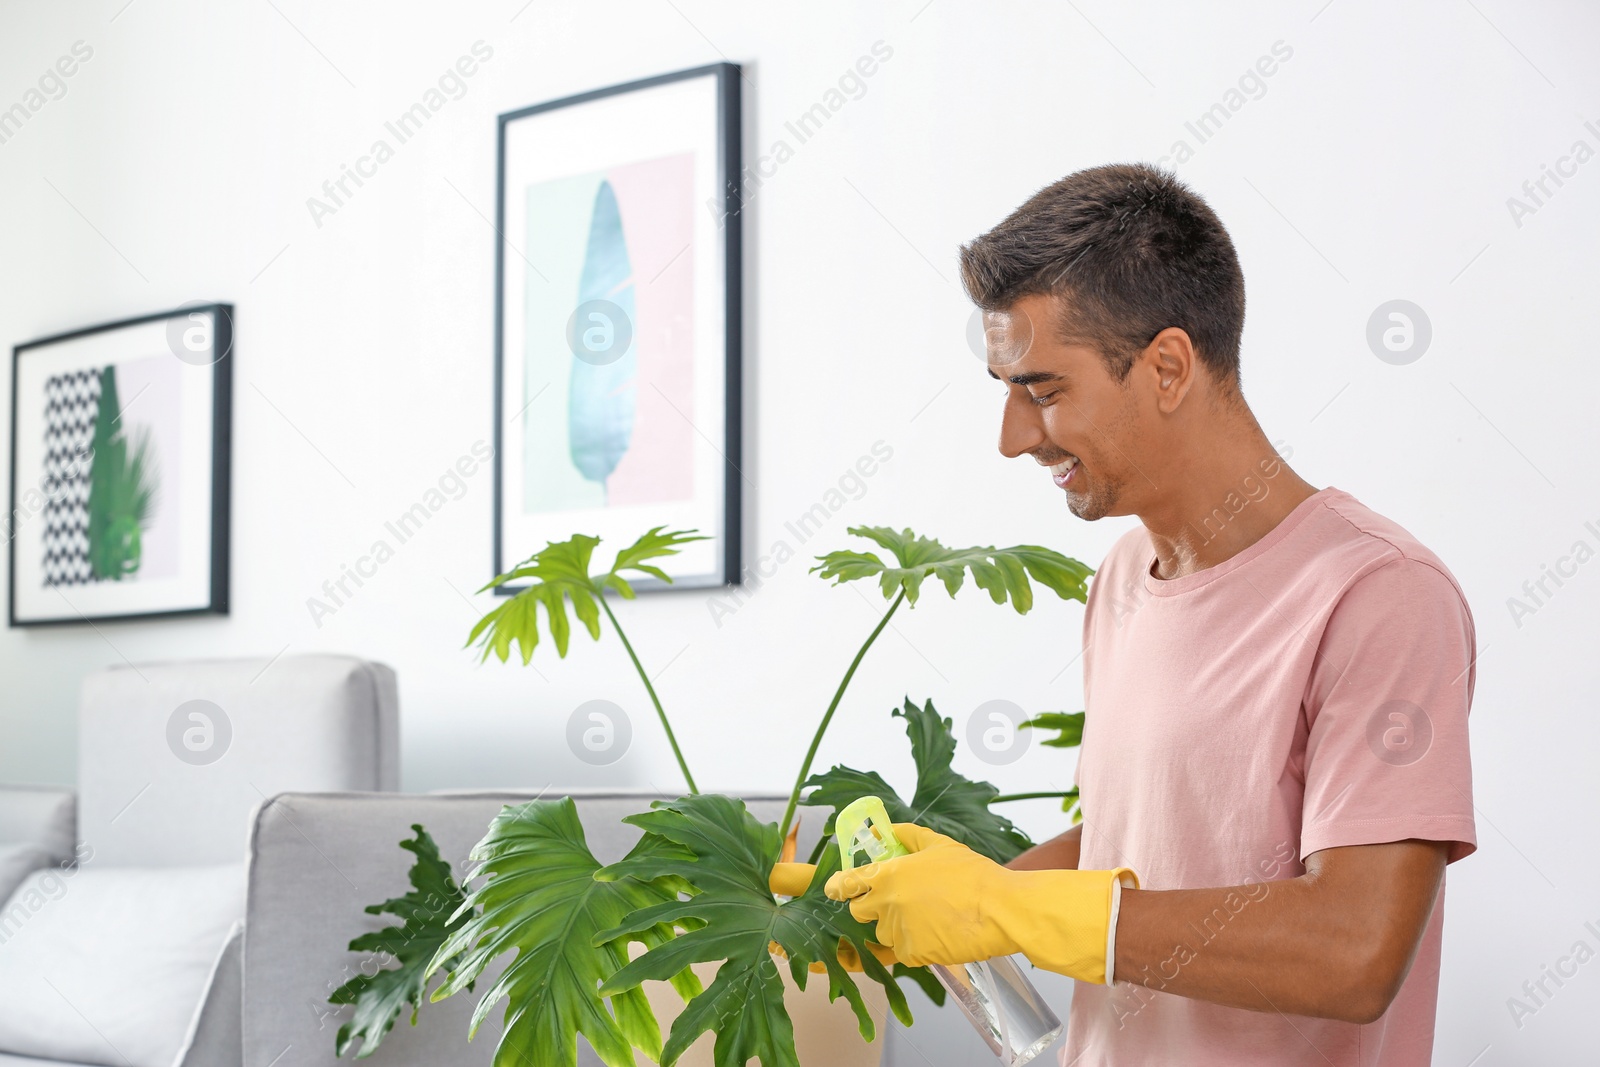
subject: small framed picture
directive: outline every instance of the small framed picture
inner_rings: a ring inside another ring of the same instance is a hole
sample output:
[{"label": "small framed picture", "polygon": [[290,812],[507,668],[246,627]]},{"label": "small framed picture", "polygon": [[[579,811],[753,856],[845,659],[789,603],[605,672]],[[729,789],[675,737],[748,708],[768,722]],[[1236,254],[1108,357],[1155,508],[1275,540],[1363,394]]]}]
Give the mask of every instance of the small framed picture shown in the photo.
[{"label": "small framed picture", "polygon": [[[652,527],[694,528],[709,537],[658,563],[674,582],[647,579],[634,583],[639,590],[723,585],[740,581],[740,334],[739,68],[723,63],[593,91],[499,116],[496,275],[496,418],[494,568],[501,574],[549,543],[582,533],[600,536],[608,548],[625,546]],[[526,587],[507,584],[496,591],[507,595]]]},{"label": "small framed picture", "polygon": [[10,582],[9,623],[12,627],[80,623],[228,611],[228,538],[233,307],[225,304],[198,304],[159,314],[96,326],[15,346],[12,371],[10,506],[7,514]]}]

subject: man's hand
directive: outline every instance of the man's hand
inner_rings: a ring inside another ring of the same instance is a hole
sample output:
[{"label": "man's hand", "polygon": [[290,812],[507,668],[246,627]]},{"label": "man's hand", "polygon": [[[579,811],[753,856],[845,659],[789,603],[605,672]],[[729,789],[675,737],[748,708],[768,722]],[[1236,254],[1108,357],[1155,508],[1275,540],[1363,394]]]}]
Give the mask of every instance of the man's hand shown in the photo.
[{"label": "man's hand", "polygon": [[1122,885],[1138,885],[1132,871],[1009,870],[948,837],[912,823],[896,823],[893,832],[912,854],[832,875],[824,890],[833,899],[850,901],[852,915],[861,921],[877,921],[877,936],[907,965],[941,964],[951,966],[1021,952],[1039,966],[1086,981],[1104,983],[1112,908]]},{"label": "man's hand", "polygon": [[896,823],[892,830],[911,855],[834,873],[823,889],[832,900],[849,901],[851,914],[860,922],[877,921],[877,934],[883,943],[893,946],[899,959],[913,966],[935,963],[951,965],[1008,954],[1016,949],[1001,947],[1001,931],[985,921],[982,901],[1000,890],[1005,869],[947,836],[911,823]]},{"label": "man's hand", "polygon": [[[796,897],[806,893],[817,869],[814,864],[794,862],[780,862],[775,864],[769,876],[769,887],[775,895]],[[841,943],[838,953],[838,961],[848,971],[859,972],[863,970],[860,958],[854,946],[847,941]],[[868,946],[874,956],[886,967],[892,967],[898,961],[893,951],[886,947],[869,941]],[[825,973],[826,965],[820,961],[814,961],[807,966],[810,972]],[[779,942],[770,941],[769,949],[781,957],[787,956]]]}]

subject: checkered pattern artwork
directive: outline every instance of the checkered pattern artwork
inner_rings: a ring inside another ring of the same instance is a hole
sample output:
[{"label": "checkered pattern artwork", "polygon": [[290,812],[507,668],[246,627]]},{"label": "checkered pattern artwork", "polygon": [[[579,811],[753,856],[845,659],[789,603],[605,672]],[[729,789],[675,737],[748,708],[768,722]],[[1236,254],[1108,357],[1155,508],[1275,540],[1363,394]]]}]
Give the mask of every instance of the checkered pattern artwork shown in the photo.
[{"label": "checkered pattern artwork", "polygon": [[45,498],[42,567],[43,586],[80,586],[94,581],[88,554],[88,503],[93,434],[101,397],[101,369],[87,368],[46,378],[44,427],[45,443],[43,490]]}]

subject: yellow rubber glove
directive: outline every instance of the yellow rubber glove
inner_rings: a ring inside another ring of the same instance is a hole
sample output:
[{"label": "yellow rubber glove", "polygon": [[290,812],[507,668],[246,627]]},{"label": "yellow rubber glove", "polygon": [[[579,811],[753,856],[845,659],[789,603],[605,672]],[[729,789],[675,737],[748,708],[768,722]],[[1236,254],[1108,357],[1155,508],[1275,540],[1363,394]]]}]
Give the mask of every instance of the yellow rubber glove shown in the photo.
[{"label": "yellow rubber glove", "polygon": [[798,897],[806,892],[815,873],[816,868],[814,864],[797,862],[777,862],[769,875],[769,885],[772,892],[777,895],[792,897]]},{"label": "yellow rubber glove", "polygon": [[1011,871],[947,836],[912,823],[895,823],[893,832],[912,854],[835,873],[825,885],[825,893],[834,900],[849,900],[852,914],[860,921],[877,921],[876,937],[908,965],[938,964],[951,966],[1022,952],[1034,965],[1087,982],[1105,984],[1120,888],[1138,888],[1137,876],[1126,867],[1108,871],[1049,870]]},{"label": "yellow rubber glove", "polygon": [[[778,862],[769,875],[769,885],[772,892],[780,896],[796,897],[802,895],[808,888],[816,870],[814,864],[794,862]],[[839,963],[848,971],[862,971],[861,961],[853,945],[846,941],[841,944],[838,954]],[[883,946],[868,942],[869,947],[877,959],[886,967],[891,967],[898,961],[893,951]],[[815,961],[808,965],[809,972],[824,973],[827,968],[822,961]],[[769,941],[769,949],[781,957],[787,956],[777,941]]]}]

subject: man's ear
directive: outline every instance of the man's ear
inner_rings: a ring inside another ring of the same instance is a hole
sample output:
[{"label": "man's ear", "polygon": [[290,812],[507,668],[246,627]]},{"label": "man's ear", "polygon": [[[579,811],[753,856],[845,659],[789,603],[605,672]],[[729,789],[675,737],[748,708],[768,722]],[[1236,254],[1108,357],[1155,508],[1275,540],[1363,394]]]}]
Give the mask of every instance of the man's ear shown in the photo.
[{"label": "man's ear", "polygon": [[1141,355],[1138,365],[1153,379],[1157,408],[1164,414],[1170,414],[1178,408],[1195,382],[1199,369],[1199,361],[1192,342],[1185,330],[1177,327],[1168,327],[1159,332]]}]

